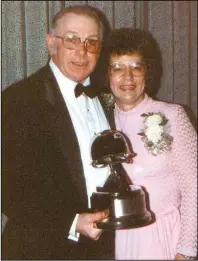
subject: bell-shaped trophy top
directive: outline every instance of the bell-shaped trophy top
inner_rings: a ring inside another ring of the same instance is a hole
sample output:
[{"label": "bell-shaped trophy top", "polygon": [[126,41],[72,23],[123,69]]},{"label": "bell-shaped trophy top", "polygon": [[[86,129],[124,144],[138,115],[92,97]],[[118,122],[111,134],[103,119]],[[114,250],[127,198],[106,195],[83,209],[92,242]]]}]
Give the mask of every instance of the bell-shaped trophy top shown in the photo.
[{"label": "bell-shaped trophy top", "polygon": [[136,155],[133,151],[131,147],[130,143],[126,136],[121,132],[116,130],[105,130],[97,135],[92,144],[91,151],[92,161],[93,159],[92,165],[96,168],[100,167],[104,167],[108,165],[113,165],[117,163],[132,163],[132,158]]},{"label": "bell-shaped trophy top", "polygon": [[104,167],[109,165],[110,169],[110,174],[103,187],[98,187],[96,191],[105,192],[123,192],[130,191],[131,182],[125,172],[123,167],[122,167],[121,163],[132,163],[132,159],[136,154],[132,150],[131,145],[129,141],[125,135],[121,132],[116,130],[105,130],[97,135],[95,139],[92,144],[91,152],[93,161],[92,162],[93,167],[98,168]]}]

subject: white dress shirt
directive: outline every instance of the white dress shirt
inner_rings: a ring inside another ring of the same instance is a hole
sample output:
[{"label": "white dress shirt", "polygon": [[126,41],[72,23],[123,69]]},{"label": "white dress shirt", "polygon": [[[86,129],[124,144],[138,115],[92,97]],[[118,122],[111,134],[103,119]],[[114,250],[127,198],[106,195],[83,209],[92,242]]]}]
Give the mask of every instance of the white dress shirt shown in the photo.
[{"label": "white dress shirt", "polygon": [[[110,128],[110,127],[104,113],[101,105],[97,97],[91,99],[84,94],[81,95],[77,98],[75,97],[74,90],[77,83],[66,77],[62,73],[54,63],[51,59],[49,64],[54,74],[57,81],[70,115],[77,137],[80,149],[80,151],[83,167],[84,176],[85,176],[88,199],[88,205],[90,209],[90,197],[94,191],[96,193],[96,187],[103,186],[106,180],[110,173],[109,167],[101,168],[98,169],[93,167],[91,164],[92,160],[91,155],[91,145],[94,139],[98,133],[102,131]],[[77,240],[78,236],[75,232],[76,223],[78,215],[76,216],[72,225],[70,232],[69,239]],[[85,86],[90,84],[90,78],[88,77],[83,83]]]}]

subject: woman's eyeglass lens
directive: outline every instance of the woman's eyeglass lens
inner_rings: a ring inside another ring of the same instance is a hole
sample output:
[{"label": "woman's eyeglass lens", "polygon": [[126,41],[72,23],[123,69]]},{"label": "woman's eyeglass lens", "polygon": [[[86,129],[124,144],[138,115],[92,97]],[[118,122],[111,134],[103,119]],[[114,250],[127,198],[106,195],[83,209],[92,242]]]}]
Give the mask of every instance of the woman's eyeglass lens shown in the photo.
[{"label": "woman's eyeglass lens", "polygon": [[94,53],[98,53],[100,50],[101,43],[100,40],[93,39],[89,38],[86,38],[83,42],[81,38],[73,34],[67,34],[63,36],[56,36],[56,35],[54,36],[63,40],[63,44],[66,49],[70,49],[73,50],[79,48],[80,44],[83,43],[84,43],[85,48],[87,52]]},{"label": "woman's eyeglass lens", "polygon": [[145,74],[145,64],[142,62],[131,62],[131,63],[127,65],[123,63],[114,63],[110,64],[109,68],[109,72],[111,76],[116,77],[122,77],[125,73],[128,67],[130,70],[131,73],[132,71],[133,76],[144,76]]}]

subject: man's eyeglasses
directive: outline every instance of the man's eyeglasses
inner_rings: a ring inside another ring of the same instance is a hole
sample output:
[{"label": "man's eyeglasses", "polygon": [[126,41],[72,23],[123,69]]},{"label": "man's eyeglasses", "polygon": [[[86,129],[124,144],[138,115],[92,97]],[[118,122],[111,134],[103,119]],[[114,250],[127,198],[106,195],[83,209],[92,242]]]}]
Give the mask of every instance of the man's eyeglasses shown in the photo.
[{"label": "man's eyeglasses", "polygon": [[109,74],[114,77],[122,77],[125,73],[127,69],[128,68],[129,68],[131,73],[135,76],[139,77],[140,76],[144,76],[146,73],[146,68],[144,62],[134,62],[126,63],[128,64],[117,62],[113,62],[115,63],[110,64],[109,69]]},{"label": "man's eyeglasses", "polygon": [[92,53],[97,53],[100,51],[101,45],[101,41],[97,39],[95,39],[87,38],[83,40],[79,37],[74,34],[70,33],[68,33],[63,36],[59,36],[55,35],[56,38],[58,38],[62,39],[63,43],[63,45],[66,49],[70,49],[73,50],[79,48],[80,44],[83,43],[86,51]]}]

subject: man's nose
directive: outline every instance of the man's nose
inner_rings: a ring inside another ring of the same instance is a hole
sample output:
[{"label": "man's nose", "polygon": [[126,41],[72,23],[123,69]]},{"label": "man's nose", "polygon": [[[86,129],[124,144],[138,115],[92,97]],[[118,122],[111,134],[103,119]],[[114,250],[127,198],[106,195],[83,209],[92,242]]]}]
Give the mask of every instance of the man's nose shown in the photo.
[{"label": "man's nose", "polygon": [[78,52],[81,54],[79,55],[83,55],[87,53],[86,47],[86,43],[84,41],[80,43],[79,45]]}]

